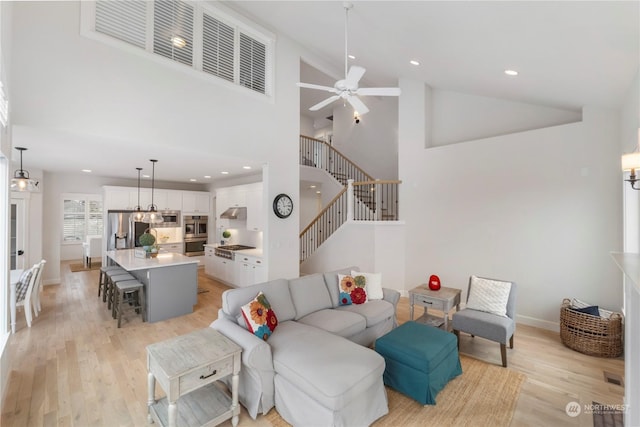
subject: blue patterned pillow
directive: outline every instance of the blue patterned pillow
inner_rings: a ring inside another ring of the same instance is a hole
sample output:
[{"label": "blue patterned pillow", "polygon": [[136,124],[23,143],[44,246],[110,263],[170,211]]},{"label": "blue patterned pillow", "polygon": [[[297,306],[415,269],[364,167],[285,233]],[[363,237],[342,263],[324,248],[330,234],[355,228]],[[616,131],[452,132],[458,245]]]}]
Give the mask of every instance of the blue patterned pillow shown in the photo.
[{"label": "blue patterned pillow", "polygon": [[34,270],[30,268],[23,271],[17,284],[16,285],[16,302],[23,301],[26,295],[28,288],[29,283],[31,279]]}]

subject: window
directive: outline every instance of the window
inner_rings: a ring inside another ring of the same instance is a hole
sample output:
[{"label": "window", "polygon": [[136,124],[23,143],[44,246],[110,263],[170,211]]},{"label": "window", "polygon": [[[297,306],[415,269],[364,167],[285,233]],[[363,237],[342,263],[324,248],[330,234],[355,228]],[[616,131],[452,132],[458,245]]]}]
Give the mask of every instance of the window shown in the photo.
[{"label": "window", "polygon": [[[257,29],[255,24],[249,24],[242,18],[237,18],[217,7],[203,2],[194,2],[182,0],[128,1],[96,0],[89,12],[83,12],[83,34],[98,34],[106,36],[127,44],[224,80],[265,95],[270,95],[271,62],[273,36]],[[86,2],[81,2],[81,8],[90,8]]]},{"label": "window", "polygon": [[100,196],[66,195],[63,198],[63,242],[82,242],[86,240],[86,236],[91,235],[103,235],[103,214],[102,201]]}]

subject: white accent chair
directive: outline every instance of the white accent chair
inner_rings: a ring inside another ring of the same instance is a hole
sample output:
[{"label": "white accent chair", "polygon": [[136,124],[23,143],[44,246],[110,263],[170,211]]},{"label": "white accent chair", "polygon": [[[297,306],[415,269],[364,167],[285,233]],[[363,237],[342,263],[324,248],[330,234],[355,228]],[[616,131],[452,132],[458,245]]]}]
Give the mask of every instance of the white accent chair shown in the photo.
[{"label": "white accent chair", "polygon": [[102,236],[87,236],[86,240],[83,244],[83,254],[84,266],[91,268],[91,259],[97,257],[102,257]]},{"label": "white accent chair", "polygon": [[38,263],[38,269],[33,289],[31,298],[33,310],[36,318],[41,310],[42,312],[41,305],[40,296],[42,292],[42,273],[45,265],[47,261],[43,259]]}]

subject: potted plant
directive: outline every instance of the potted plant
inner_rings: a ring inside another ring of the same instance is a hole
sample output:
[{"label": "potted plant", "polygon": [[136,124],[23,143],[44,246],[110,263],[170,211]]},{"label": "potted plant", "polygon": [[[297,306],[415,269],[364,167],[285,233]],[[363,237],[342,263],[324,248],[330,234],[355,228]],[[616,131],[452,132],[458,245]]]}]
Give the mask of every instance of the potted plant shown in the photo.
[{"label": "potted plant", "polygon": [[147,253],[150,253],[153,246],[156,240],[154,236],[147,231],[145,231],[139,238],[139,242],[143,247]]}]

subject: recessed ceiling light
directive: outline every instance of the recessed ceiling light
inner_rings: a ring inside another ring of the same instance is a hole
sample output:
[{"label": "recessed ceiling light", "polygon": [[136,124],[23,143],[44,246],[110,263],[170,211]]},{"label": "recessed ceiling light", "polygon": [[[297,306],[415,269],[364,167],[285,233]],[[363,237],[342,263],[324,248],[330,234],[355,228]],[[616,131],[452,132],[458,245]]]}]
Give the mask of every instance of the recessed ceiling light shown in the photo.
[{"label": "recessed ceiling light", "polygon": [[81,171],[86,173],[90,173],[93,171],[90,169],[83,169]]},{"label": "recessed ceiling light", "polygon": [[209,175],[205,175],[204,177],[205,179],[209,179],[212,177]]},{"label": "recessed ceiling light", "polygon": [[225,175],[230,173],[227,171],[223,171],[222,170],[221,174]]},{"label": "recessed ceiling light", "polygon": [[315,186],[317,185],[310,185],[310,189],[311,187],[312,189],[317,187]]},{"label": "recessed ceiling light", "polygon": [[252,169],[252,167],[250,166],[243,166],[243,169],[248,170]]},{"label": "recessed ceiling light", "polygon": [[348,58],[353,60],[357,58],[353,55],[348,55]]},{"label": "recessed ceiling light", "polygon": [[416,66],[420,65],[419,61],[415,60],[411,60],[410,63],[410,64]]},{"label": "recessed ceiling light", "polygon": [[316,194],[321,194],[321,191],[317,190],[319,191],[316,191]]},{"label": "recessed ceiling light", "polygon": [[190,182],[197,182],[197,180],[193,178],[189,179]]},{"label": "recessed ceiling light", "polygon": [[150,178],[150,175],[143,174],[142,177],[146,178]]},{"label": "recessed ceiling light", "polygon": [[174,47],[181,48],[185,47],[186,45],[186,40],[181,37],[177,36],[173,36],[171,39],[171,41]]},{"label": "recessed ceiling light", "polygon": [[519,74],[518,71],[510,69],[506,69],[505,71],[504,69],[504,73],[509,76],[517,76]]}]

